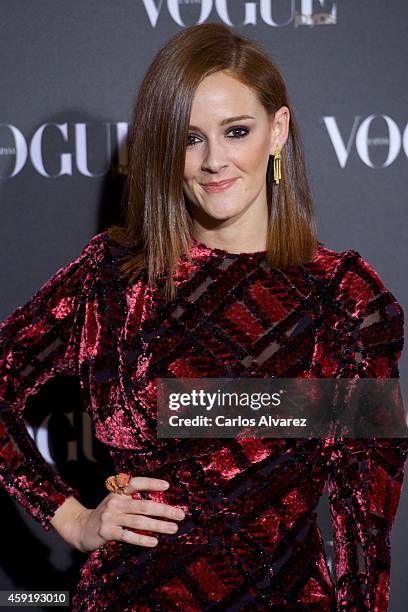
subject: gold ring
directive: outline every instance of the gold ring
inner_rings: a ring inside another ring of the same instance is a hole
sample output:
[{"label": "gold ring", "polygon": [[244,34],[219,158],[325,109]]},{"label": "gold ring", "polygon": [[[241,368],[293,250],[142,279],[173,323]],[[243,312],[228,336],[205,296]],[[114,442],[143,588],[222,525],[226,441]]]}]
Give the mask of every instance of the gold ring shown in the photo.
[{"label": "gold ring", "polygon": [[131,478],[128,474],[124,473],[120,473],[110,476],[105,479],[105,485],[108,491],[113,492],[124,495],[126,495],[125,489]]}]

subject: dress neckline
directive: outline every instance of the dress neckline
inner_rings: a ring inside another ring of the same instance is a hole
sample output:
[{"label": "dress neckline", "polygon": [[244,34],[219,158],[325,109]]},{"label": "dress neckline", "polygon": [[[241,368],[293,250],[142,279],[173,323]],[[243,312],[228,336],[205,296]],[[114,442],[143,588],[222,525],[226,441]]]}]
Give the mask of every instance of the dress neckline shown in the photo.
[{"label": "dress neckline", "polygon": [[213,254],[219,256],[231,258],[262,258],[266,257],[267,250],[256,251],[252,252],[246,252],[232,253],[220,248],[210,247],[197,239],[198,238],[192,237],[192,242],[195,247],[199,252],[204,253],[209,255]]}]

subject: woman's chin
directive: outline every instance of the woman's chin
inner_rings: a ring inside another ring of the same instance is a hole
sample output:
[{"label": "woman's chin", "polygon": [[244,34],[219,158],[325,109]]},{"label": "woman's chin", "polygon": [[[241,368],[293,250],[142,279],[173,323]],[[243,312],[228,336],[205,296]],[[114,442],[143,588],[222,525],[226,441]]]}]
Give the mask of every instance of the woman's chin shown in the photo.
[{"label": "woman's chin", "polygon": [[230,218],[236,216],[243,210],[235,205],[228,205],[227,203],[223,204],[219,203],[221,204],[215,206],[214,204],[208,207],[202,208],[203,211],[209,216],[215,219],[222,220]]}]

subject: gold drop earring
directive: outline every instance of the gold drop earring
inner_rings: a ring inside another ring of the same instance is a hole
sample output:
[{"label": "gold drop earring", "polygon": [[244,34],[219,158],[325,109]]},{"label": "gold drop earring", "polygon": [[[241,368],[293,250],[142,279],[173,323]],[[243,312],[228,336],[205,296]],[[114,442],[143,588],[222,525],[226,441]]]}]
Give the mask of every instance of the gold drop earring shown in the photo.
[{"label": "gold drop earring", "polygon": [[275,183],[279,185],[279,181],[281,180],[281,163],[280,154],[278,146],[278,144],[277,143],[275,148],[274,155],[274,179]]}]

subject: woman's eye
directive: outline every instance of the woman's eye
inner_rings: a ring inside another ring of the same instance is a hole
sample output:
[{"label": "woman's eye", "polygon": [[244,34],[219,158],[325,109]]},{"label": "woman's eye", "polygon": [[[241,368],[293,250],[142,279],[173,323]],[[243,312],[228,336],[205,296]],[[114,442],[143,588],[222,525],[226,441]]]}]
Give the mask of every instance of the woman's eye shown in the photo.
[{"label": "woman's eye", "polygon": [[228,133],[231,132],[235,132],[235,135],[232,137],[235,138],[241,138],[245,136],[249,133],[249,129],[245,127],[234,127],[230,129]]},{"label": "woman's eye", "polygon": [[[244,126],[236,126],[229,129],[226,134],[232,133],[233,135],[227,138],[242,138],[248,135],[250,129]],[[187,147],[197,145],[201,138],[193,134],[189,134],[187,138]]]},{"label": "woman's eye", "polygon": [[187,146],[192,146],[196,144],[196,142],[192,142],[191,138],[192,139],[194,139],[198,138],[197,136],[190,134],[187,138]]}]

